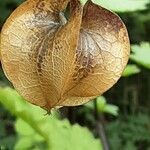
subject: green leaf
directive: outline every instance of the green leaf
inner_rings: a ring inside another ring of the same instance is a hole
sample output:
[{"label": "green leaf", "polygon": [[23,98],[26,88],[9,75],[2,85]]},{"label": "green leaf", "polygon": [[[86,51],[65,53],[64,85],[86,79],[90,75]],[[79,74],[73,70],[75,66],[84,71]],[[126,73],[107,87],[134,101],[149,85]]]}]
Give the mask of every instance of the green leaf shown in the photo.
[{"label": "green leaf", "polygon": [[15,150],[22,150],[20,149],[25,150],[30,149],[32,147],[33,143],[32,136],[31,138],[27,137],[23,137],[21,138],[20,138],[15,146]]},{"label": "green leaf", "polygon": [[[102,6],[108,9],[118,12],[131,12],[139,10],[143,10],[147,8],[146,6],[149,2],[149,0],[93,0],[93,2]],[[81,0],[84,4],[87,0]]]},{"label": "green leaf", "polygon": [[[99,112],[104,113],[108,113],[112,115],[117,116],[118,114],[119,108],[116,106],[111,104],[107,104],[106,98],[104,96],[100,96],[98,98],[97,96],[96,102],[97,104],[97,108]],[[84,105],[84,106],[89,109],[93,111],[95,108],[93,102],[90,102]]]},{"label": "green leaf", "polygon": [[[51,117],[47,117],[47,119],[43,122],[35,122],[40,125],[41,130],[45,132],[49,137],[49,142],[51,149],[52,150],[59,150],[61,146],[61,150],[69,150],[71,146],[72,148],[70,149],[75,150],[85,150],[83,149],[89,150],[93,149],[94,150],[98,150],[102,149],[100,142],[98,140],[94,139],[93,135],[91,134],[87,128],[80,127],[78,124],[71,126],[71,124],[66,120],[61,121],[56,118]],[[21,145],[26,145],[27,149],[24,148],[24,150],[28,150],[29,147],[33,147],[35,144],[40,142],[43,140],[33,128],[31,128],[31,126],[22,120],[18,120],[16,124],[17,131],[20,136],[20,140],[18,142],[16,146],[18,150],[23,146]],[[28,140],[27,138],[28,136]]]},{"label": "green leaf", "polygon": [[100,97],[98,97],[97,100],[97,107],[99,112],[108,113],[112,115],[117,116],[118,114],[118,110],[120,109],[116,106],[111,104],[107,104],[106,99],[102,96]]},{"label": "green leaf", "polygon": [[0,101],[8,111],[9,111],[15,116],[20,118],[26,122],[40,135],[47,141],[48,139],[48,135],[40,129],[36,122],[37,121],[44,119],[45,119],[43,115],[47,113],[42,109],[39,108],[39,107],[32,105],[28,103],[24,100],[23,99],[16,91],[10,88],[1,88],[0,91]]},{"label": "green leaf", "polygon": [[104,112],[108,113],[114,116],[118,116],[119,112],[118,114],[119,108],[117,106],[113,105],[107,104],[104,110]]},{"label": "green leaf", "polygon": [[150,69],[150,44],[145,42],[144,42],[139,45],[133,45],[132,48],[132,52],[133,52],[130,57],[131,60],[149,69]]},{"label": "green leaf", "polygon": [[32,138],[32,139],[36,137],[36,139],[40,140],[40,141],[44,139],[42,137],[38,135],[38,137],[37,137],[33,134],[35,134],[35,132],[31,127],[26,125],[26,122],[19,118],[18,118],[15,124],[15,128],[17,133],[19,133],[20,136],[26,136],[24,137],[29,136],[33,137]]},{"label": "green leaf", "polygon": [[[45,111],[44,111],[40,108],[32,105],[24,101],[21,96],[18,95],[16,91],[10,88],[1,89],[3,88],[0,89],[0,102],[13,114],[17,117],[18,117],[15,127],[18,134],[19,139],[16,145],[16,150],[22,149],[23,147],[23,150],[27,150],[31,148],[32,146],[32,150],[35,149],[40,149],[46,150],[44,149],[53,150],[70,150],[70,148],[73,150],[92,150],[90,149],[97,150],[101,150],[102,148],[101,144],[99,140],[95,139],[88,129],[80,126],[76,124],[72,126],[69,122],[68,120],[59,120],[55,115],[53,116],[45,116]],[[45,142],[46,148],[41,148],[43,142]]]},{"label": "green leaf", "polygon": [[136,65],[135,64],[133,65],[127,65],[127,66],[124,71],[122,75],[123,77],[127,77],[131,76],[140,72],[140,68]]}]

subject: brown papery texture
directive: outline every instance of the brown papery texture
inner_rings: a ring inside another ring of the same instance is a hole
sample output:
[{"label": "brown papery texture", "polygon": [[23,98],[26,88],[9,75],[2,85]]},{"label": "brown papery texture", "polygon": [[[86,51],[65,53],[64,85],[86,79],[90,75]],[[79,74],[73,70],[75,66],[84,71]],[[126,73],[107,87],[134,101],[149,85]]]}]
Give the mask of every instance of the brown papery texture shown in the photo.
[{"label": "brown papery texture", "polygon": [[[120,77],[128,61],[130,50],[130,45],[127,31],[125,26],[119,17],[112,12],[93,3],[89,0],[83,8],[78,0],[28,0],[18,7],[7,20],[2,30],[1,37],[1,58],[3,68],[7,77],[13,84],[15,88],[26,100],[47,110],[49,110],[58,106],[74,106],[83,104],[96,97],[102,94],[115,84]],[[70,1],[70,13],[68,21],[63,13]]]}]

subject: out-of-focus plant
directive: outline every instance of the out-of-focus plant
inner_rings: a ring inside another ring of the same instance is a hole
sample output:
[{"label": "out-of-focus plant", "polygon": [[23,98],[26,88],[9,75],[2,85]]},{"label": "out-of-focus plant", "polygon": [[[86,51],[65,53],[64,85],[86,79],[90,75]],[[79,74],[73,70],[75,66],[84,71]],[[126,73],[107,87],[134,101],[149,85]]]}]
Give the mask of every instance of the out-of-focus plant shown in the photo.
[{"label": "out-of-focus plant", "polygon": [[[130,56],[130,58],[131,60],[139,65],[140,65],[148,69],[150,69],[150,44],[147,42],[143,42],[139,45],[132,45],[132,52]],[[127,66],[122,75],[123,77],[127,77],[138,73],[142,70],[135,64],[131,64],[127,65]]]},{"label": "out-of-focus plant", "polygon": [[[46,150],[44,149],[53,150],[70,150],[70,148],[73,150],[89,150],[93,149],[94,150],[98,150],[102,149],[101,144],[98,139],[97,141],[88,130],[88,129],[82,127],[77,124],[72,126],[68,121],[69,120],[61,120],[61,122],[58,118],[58,115],[48,116],[43,116],[46,112],[39,108],[35,106],[33,106],[27,103],[23,100],[21,96],[18,95],[16,91],[10,88],[6,88],[2,89],[1,87],[0,92],[0,101],[7,110],[17,117],[17,120],[15,124],[17,135],[18,133],[18,141],[14,148],[17,150],[34,150],[32,149],[41,150]],[[2,144],[1,146],[5,148]]]},{"label": "out-of-focus plant", "polygon": [[117,120],[109,124],[108,124],[106,129],[108,134],[109,134],[109,141],[111,144],[111,150],[135,150],[139,149],[136,147],[141,147],[142,149],[143,150],[148,150],[146,149],[150,148],[150,129],[149,127],[150,119],[148,115],[143,113],[139,113],[139,114],[132,116],[123,116],[121,117]]},{"label": "out-of-focus plant", "polygon": [[[97,103],[95,104],[97,104],[97,108],[98,112],[102,113],[106,113],[116,116],[118,115],[119,108],[116,106],[112,104],[108,104],[106,101],[106,98],[103,96],[101,96],[96,99]],[[94,108],[93,102],[90,102],[84,105],[84,106],[88,108],[93,111],[94,111],[95,107]]]},{"label": "out-of-focus plant", "polygon": [[133,53],[131,54],[130,59],[138,64],[143,66],[149,69],[150,69],[150,43],[146,42],[143,42],[139,45],[133,45],[132,47],[132,51]]},{"label": "out-of-focus plant", "polygon": [[141,71],[139,67],[138,66],[134,64],[130,64],[129,66],[128,64],[124,71],[122,75],[124,77],[128,77],[138,73]]}]

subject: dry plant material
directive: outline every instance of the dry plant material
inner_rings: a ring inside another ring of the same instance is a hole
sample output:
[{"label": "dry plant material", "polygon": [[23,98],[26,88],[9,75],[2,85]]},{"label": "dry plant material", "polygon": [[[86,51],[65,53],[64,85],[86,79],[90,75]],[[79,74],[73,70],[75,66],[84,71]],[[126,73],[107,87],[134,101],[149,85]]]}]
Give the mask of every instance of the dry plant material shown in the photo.
[{"label": "dry plant material", "polygon": [[[80,0],[27,0],[14,11],[5,23],[1,33],[1,56],[3,68],[8,78],[13,84],[15,88],[26,100],[47,110],[49,110],[58,106],[74,106],[83,104],[96,97],[102,94],[115,84],[120,77],[127,63],[129,57],[130,47],[127,30],[120,18],[112,12],[93,3],[89,0],[83,8],[79,1]],[[68,21],[62,12],[65,10],[70,1],[70,13]]]}]

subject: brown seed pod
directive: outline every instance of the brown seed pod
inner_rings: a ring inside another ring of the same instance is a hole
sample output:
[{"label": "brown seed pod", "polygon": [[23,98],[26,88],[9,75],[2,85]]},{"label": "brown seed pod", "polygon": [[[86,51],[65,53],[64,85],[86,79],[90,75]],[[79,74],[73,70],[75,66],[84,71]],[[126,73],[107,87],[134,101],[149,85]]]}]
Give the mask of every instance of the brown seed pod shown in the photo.
[{"label": "brown seed pod", "polygon": [[64,11],[69,1],[69,0],[27,0],[15,10],[6,22],[2,30],[1,37],[1,52],[2,64],[5,72],[10,81],[12,82],[16,90],[26,99],[30,102],[43,108],[49,110],[57,106],[70,106],[81,105],[102,94],[115,84],[120,77],[127,63],[129,57],[130,47],[127,30],[120,18],[115,14],[93,3],[89,0],[83,8],[79,1],[80,0],[70,0],[70,14],[68,21],[63,14],[62,11]]}]

